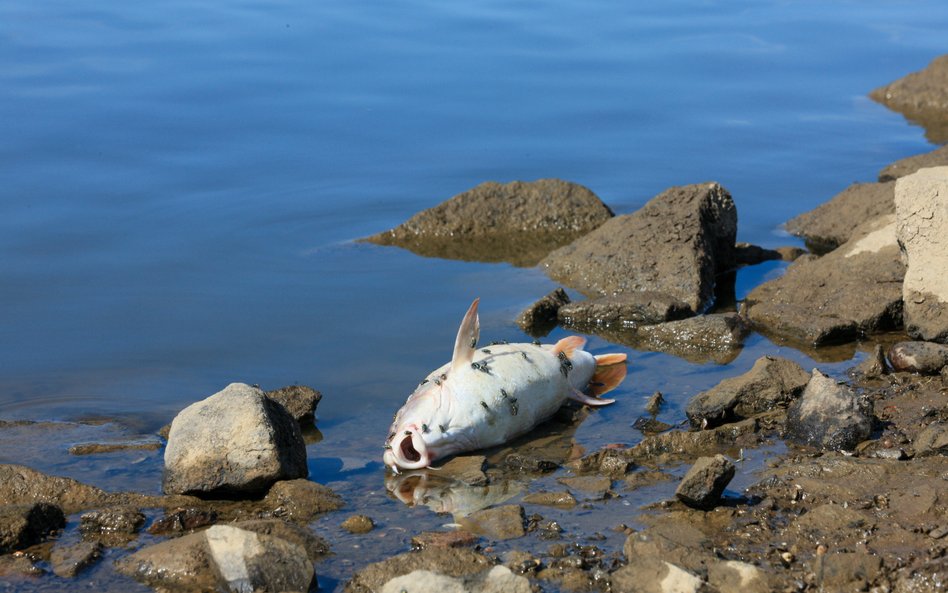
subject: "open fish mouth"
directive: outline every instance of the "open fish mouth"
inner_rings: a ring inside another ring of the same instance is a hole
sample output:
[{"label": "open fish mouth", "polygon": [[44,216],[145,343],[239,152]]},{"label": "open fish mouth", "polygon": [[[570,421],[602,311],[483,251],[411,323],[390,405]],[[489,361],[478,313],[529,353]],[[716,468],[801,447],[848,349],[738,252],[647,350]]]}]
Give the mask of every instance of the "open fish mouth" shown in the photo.
[{"label": "open fish mouth", "polygon": [[391,461],[399,468],[408,470],[425,468],[430,465],[431,459],[428,451],[423,440],[417,433],[413,432],[410,434],[405,434],[392,442],[391,457]]}]

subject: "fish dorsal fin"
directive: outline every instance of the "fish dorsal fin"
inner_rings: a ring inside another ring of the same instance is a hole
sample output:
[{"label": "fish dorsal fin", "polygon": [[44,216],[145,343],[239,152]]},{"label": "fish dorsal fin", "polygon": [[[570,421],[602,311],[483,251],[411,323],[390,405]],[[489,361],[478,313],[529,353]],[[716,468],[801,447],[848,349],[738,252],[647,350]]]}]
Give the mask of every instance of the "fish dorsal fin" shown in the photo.
[{"label": "fish dorsal fin", "polygon": [[585,338],[578,336],[570,336],[560,340],[553,346],[552,351],[553,355],[557,355],[561,352],[565,354],[567,358],[571,358],[575,350],[581,350],[585,345],[587,341]]},{"label": "fish dorsal fin", "polygon": [[471,305],[464,317],[459,328],[453,353],[451,365],[452,370],[458,370],[469,366],[473,360],[475,350],[479,336],[479,320],[477,311],[478,309],[479,298],[476,298]]}]

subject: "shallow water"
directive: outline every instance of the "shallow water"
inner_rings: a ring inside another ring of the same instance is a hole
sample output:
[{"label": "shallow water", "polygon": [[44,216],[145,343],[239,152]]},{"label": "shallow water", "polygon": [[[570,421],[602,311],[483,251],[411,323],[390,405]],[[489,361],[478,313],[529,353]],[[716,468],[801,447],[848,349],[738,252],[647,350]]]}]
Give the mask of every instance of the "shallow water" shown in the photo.
[{"label": "shallow water", "polygon": [[[733,193],[740,215],[738,239],[772,247],[795,242],[778,225],[896,159],[928,150],[922,131],[865,97],[868,91],[925,65],[944,50],[948,5],[937,1],[679,2],[650,7],[599,2],[475,2],[456,7],[433,2],[175,1],[161,4],[53,1],[0,4],[0,226],[0,418],[50,420],[115,419],[131,434],[147,434],[170,420],[176,411],[236,380],[273,388],[296,382],[323,390],[318,423],[325,440],[308,448],[313,478],[340,490],[384,524],[369,544],[338,531],[343,512],[317,523],[338,540],[337,555],[322,569],[330,586],[345,578],[353,562],[404,549],[406,525],[439,526],[445,519],[422,508],[409,509],[385,495],[378,453],[391,415],[423,375],[449,358],[458,321],[473,297],[481,296],[483,340],[525,340],[512,321],[519,310],[555,286],[537,269],[423,258],[402,250],[354,242],[483,181],[559,177],[587,185],[618,213],[630,212],[667,186],[717,179]],[[670,356],[629,350],[592,337],[591,350],[629,352],[631,377],[617,393],[618,404],[593,413],[574,434],[584,448],[639,438],[629,427],[649,394],[660,389],[670,401],[661,419],[678,423],[688,397],[746,369],[762,354],[777,354],[836,373],[849,366],[853,351],[805,354],[754,335],[736,360],[724,366],[692,364]],[[157,491],[161,452],[76,459],[59,442],[35,449],[0,448],[0,456],[107,487]],[[737,298],[782,266],[768,263],[738,274]],[[625,499],[634,508],[662,496],[655,492]]]}]

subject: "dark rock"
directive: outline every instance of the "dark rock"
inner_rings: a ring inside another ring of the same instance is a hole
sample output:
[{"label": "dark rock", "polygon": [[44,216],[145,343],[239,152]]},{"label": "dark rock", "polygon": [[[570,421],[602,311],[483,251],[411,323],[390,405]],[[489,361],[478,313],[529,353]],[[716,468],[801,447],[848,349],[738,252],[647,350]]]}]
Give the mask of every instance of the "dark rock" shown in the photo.
[{"label": "dark rock", "polygon": [[889,165],[880,171],[879,176],[879,181],[890,181],[913,173],[923,168],[942,166],[948,165],[948,146],[942,146],[930,152],[905,158]]},{"label": "dark rock", "polygon": [[71,545],[65,546],[54,546],[51,552],[50,561],[54,573],[59,577],[68,578],[74,577],[80,572],[97,561],[101,557],[102,545],[97,542],[82,542]]},{"label": "dark rock", "polygon": [[929,342],[915,341],[901,342],[894,345],[889,349],[888,358],[895,371],[913,372],[932,375],[939,374],[948,363],[948,346]]},{"label": "dark rock", "polygon": [[693,310],[684,302],[667,294],[653,291],[638,291],[574,302],[561,306],[558,311],[558,319],[563,325],[576,328],[607,326],[628,327],[645,324],[651,324],[687,318],[694,314]]},{"label": "dark rock", "polygon": [[871,403],[860,400],[850,387],[842,384],[814,369],[812,376],[800,398],[793,402],[787,410],[786,437],[794,442],[831,450],[851,450],[860,442],[868,438],[871,431]]},{"label": "dark rock", "polygon": [[180,534],[211,525],[217,522],[218,514],[214,510],[190,507],[168,510],[164,516],[155,520],[148,528],[148,533],[156,535]]},{"label": "dark rock", "polygon": [[253,495],[264,491],[276,481],[307,477],[308,473],[305,445],[298,424],[284,407],[265,397],[262,391],[249,385],[233,383],[220,392],[190,406],[178,414],[173,422],[165,452],[164,492],[171,494],[227,495]]},{"label": "dark rock", "polygon": [[926,131],[926,136],[932,143],[941,144],[948,142],[948,54],[934,59],[927,67],[920,71],[911,73],[889,84],[872,91],[869,96],[874,100],[885,105],[891,109],[902,113],[905,118],[924,127]]},{"label": "dark rock", "polygon": [[875,344],[871,354],[850,371],[852,375],[861,379],[876,379],[888,373],[890,369],[885,356],[884,350],[881,344]]},{"label": "dark rock", "polygon": [[751,417],[757,414],[786,406],[803,391],[810,377],[804,369],[790,360],[775,357],[765,356],[757,360],[751,370],[737,377],[726,379],[711,389],[695,396],[686,406],[686,414],[692,426],[696,428],[713,427],[729,422]]},{"label": "dark rock", "polygon": [[532,182],[517,181],[505,184],[485,182],[434,207],[419,213],[393,229],[368,237],[366,241],[382,245],[395,245],[425,256],[478,261],[507,261],[516,265],[533,266],[551,251],[593,230],[612,217],[612,212],[588,189],[580,185],[556,179],[542,179]]},{"label": "dark rock", "polygon": [[659,413],[664,402],[664,397],[662,393],[656,390],[650,397],[645,406],[646,411],[654,416]]},{"label": "dark rock", "polygon": [[915,453],[917,457],[924,457],[934,455],[948,455],[948,423],[942,422],[934,422],[925,427],[916,437],[914,443]]},{"label": "dark rock", "polygon": [[162,443],[158,441],[154,441],[144,440],[145,441],[127,442],[99,443],[84,443],[74,445],[69,448],[69,453],[73,455],[90,455],[108,453],[119,451],[134,450],[156,450],[162,447]]},{"label": "dark rock", "polygon": [[505,457],[504,462],[504,467],[508,470],[525,473],[548,473],[556,470],[561,465],[555,460],[530,454],[512,453]]},{"label": "dark rock", "polygon": [[102,542],[108,545],[120,546],[132,540],[145,523],[146,517],[139,509],[132,507],[116,507],[112,508],[96,510],[87,512],[81,515],[79,529],[84,538]]},{"label": "dark rock", "polygon": [[703,581],[695,575],[674,564],[656,557],[636,557],[630,559],[628,564],[610,574],[611,591],[615,593],[667,593],[671,591],[678,593],[698,593],[703,590]]},{"label": "dark rock", "polygon": [[755,265],[767,261],[783,259],[782,254],[775,250],[765,248],[752,244],[744,242],[735,243],[735,260],[736,264],[741,266],[750,265]]},{"label": "dark rock", "polygon": [[265,396],[279,403],[301,424],[309,425],[314,422],[316,409],[322,397],[322,393],[308,386],[298,385],[291,385],[271,391],[265,392]]},{"label": "dark rock", "polygon": [[464,530],[453,530],[442,532],[425,532],[412,537],[411,544],[413,550],[422,550],[428,548],[449,548],[472,547],[480,540],[479,536]]},{"label": "dark rock", "polygon": [[375,523],[371,518],[365,515],[352,515],[342,522],[341,527],[352,534],[367,534],[375,528]]},{"label": "dark rock", "polygon": [[793,262],[805,255],[811,255],[805,249],[794,246],[785,246],[776,248],[776,251],[780,254],[782,261]]},{"label": "dark rock", "polygon": [[281,538],[262,534],[229,525],[216,525],[205,531],[191,534],[142,548],[132,555],[120,559],[114,564],[119,572],[155,588],[184,590],[283,591],[307,591],[314,578],[312,564],[304,548]]},{"label": "dark rock", "polygon": [[577,502],[575,498],[566,490],[561,492],[538,492],[527,495],[523,498],[523,502],[527,504],[532,504],[564,508],[571,508],[575,506]]},{"label": "dark rock", "polygon": [[287,519],[302,523],[308,522],[321,513],[337,510],[343,506],[343,500],[328,487],[305,479],[279,481],[272,486],[263,501],[274,513]]},{"label": "dark rock", "polygon": [[902,322],[902,294],[901,283],[906,271],[894,236],[895,222],[892,215],[864,224],[850,241],[823,257],[815,260],[802,258],[790,266],[782,277],[761,284],[746,297],[747,315],[752,323],[766,333],[811,345],[822,345],[853,340],[862,335],[886,331],[900,327]]},{"label": "dark rock", "polygon": [[[948,243],[944,240],[948,235],[948,166],[923,169],[897,180],[895,195],[898,241],[908,265],[902,290],[905,330],[913,338],[944,343],[948,341],[948,276],[944,272],[948,267]],[[944,61],[948,65],[948,55]]]},{"label": "dark rock", "polygon": [[647,417],[643,416],[638,418],[632,425],[633,428],[647,434],[656,434],[669,430],[674,427],[671,425],[651,417]]},{"label": "dark rock", "polygon": [[894,182],[884,183],[855,183],[815,209],[799,215],[786,223],[786,229],[792,234],[803,237],[811,251],[822,254],[833,250],[853,238],[855,230],[863,223],[881,216],[894,213]]},{"label": "dark rock", "polygon": [[686,319],[639,327],[631,337],[631,343],[636,349],[669,353],[690,361],[703,362],[710,360],[725,363],[734,358],[743,345],[744,339],[749,330],[743,318],[736,313],[722,313],[702,315]]},{"label": "dark rock", "polygon": [[695,462],[680,483],[675,492],[676,497],[687,505],[699,509],[711,509],[717,505],[728,483],[733,479],[736,469],[732,462],[722,455],[717,455],[713,457],[702,457]]},{"label": "dark rock", "polygon": [[381,593],[384,584],[396,577],[405,575],[417,570],[426,570],[453,577],[467,576],[482,572],[493,564],[489,558],[477,552],[464,548],[446,548],[434,547],[418,551],[401,554],[369,565],[358,571],[346,584],[344,589],[345,593]]},{"label": "dark rock", "polygon": [[65,517],[62,509],[54,505],[43,503],[33,503],[31,504],[7,504],[0,507],[0,554],[23,549],[40,542],[51,533],[63,528],[65,524]]},{"label": "dark rock", "polygon": [[524,310],[517,318],[517,323],[523,331],[532,336],[539,337],[547,335],[556,325],[558,310],[563,306],[570,303],[569,295],[561,288],[557,288]]},{"label": "dark rock", "polygon": [[458,592],[471,593],[532,593],[529,580],[523,576],[515,574],[505,566],[495,566],[476,575],[464,577],[452,577],[425,570],[417,570],[405,575],[393,578],[382,587],[381,593],[454,593]]},{"label": "dark rock", "polygon": [[737,218],[736,209],[728,192],[715,182],[671,188],[655,197],[634,214],[613,218],[594,231],[547,256],[542,263],[550,276],[589,295],[604,296],[650,291],[663,293],[686,304],[695,312],[703,312],[713,301],[716,275],[733,266]]},{"label": "dark rock", "polygon": [[506,505],[480,510],[472,513],[459,521],[468,531],[485,536],[492,539],[503,540],[518,538],[525,535],[523,508],[519,505]]}]

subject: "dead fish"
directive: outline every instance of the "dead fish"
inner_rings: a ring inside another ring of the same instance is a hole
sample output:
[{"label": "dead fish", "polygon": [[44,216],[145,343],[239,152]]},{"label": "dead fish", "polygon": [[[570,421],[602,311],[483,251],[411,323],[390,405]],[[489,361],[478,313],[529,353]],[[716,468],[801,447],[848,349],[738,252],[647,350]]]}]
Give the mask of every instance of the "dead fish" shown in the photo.
[{"label": "dead fish", "polygon": [[[586,340],[578,335],[564,338],[553,345],[517,344],[494,344],[490,353],[475,361],[479,324],[477,311],[479,299],[475,299],[463,319],[458,332],[451,361],[433,372],[418,386],[395,416],[382,460],[395,472],[429,467],[435,460],[459,453],[499,445],[525,433],[549,418],[570,398],[591,406],[602,406],[615,401],[598,397],[618,386],[626,376],[625,354],[607,354],[595,356],[583,350]],[[490,372],[484,372],[478,368],[488,367]],[[425,426],[439,429],[425,431]]]}]

